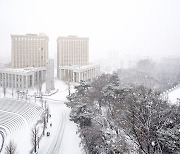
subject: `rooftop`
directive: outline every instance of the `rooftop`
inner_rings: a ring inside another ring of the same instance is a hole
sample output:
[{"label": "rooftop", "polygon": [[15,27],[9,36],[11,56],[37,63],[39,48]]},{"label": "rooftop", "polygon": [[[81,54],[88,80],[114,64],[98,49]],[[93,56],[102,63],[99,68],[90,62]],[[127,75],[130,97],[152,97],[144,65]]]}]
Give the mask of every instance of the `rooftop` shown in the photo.
[{"label": "rooftop", "polygon": [[20,34],[12,34],[11,37],[45,37],[49,37],[45,35],[47,34],[43,33],[36,34],[29,33],[24,35]]},{"label": "rooftop", "polygon": [[18,69],[14,68],[0,68],[0,72],[6,72],[19,73],[27,73],[35,71],[44,70],[45,70],[45,67],[40,67],[36,68],[30,67],[26,67],[28,68],[16,68]]},{"label": "rooftop", "polygon": [[87,37],[79,37],[75,35],[71,35],[67,36],[59,36],[57,39],[57,40],[62,39],[74,39],[76,40],[81,39],[90,39]]},{"label": "rooftop", "polygon": [[101,67],[99,65],[92,63],[90,63],[90,64],[82,66],[75,65],[71,66],[61,66],[58,68],[65,69],[74,70],[79,71],[77,70],[81,71],[80,70],[92,69],[90,68]]}]

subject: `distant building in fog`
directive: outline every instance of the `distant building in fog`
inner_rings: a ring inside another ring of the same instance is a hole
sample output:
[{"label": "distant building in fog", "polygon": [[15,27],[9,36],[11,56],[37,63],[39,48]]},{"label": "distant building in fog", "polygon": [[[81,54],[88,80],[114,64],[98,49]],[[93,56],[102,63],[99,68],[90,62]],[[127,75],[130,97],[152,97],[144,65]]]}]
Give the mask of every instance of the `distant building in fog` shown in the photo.
[{"label": "distant building in fog", "polygon": [[11,64],[12,68],[17,68],[34,67],[44,67],[46,66],[46,62],[48,58],[48,43],[49,39],[47,35],[40,33],[42,34],[37,35],[37,34],[16,35],[11,35]]},{"label": "distant building in fog", "polygon": [[168,71],[177,71],[178,68],[180,68],[180,57],[176,56],[169,56],[167,57],[161,58],[161,62],[160,60],[161,65],[163,65],[165,70]]}]

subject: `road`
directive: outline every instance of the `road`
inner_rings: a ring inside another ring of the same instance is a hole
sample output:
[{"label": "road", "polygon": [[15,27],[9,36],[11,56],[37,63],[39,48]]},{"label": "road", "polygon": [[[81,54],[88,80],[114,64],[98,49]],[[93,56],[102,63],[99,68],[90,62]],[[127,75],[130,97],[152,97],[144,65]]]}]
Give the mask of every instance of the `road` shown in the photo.
[{"label": "road", "polygon": [[59,123],[57,132],[55,137],[54,138],[53,144],[52,144],[48,150],[49,151],[46,153],[51,154],[53,153],[54,154],[58,154],[62,151],[60,151],[61,149],[61,145],[64,133],[65,128],[66,126],[67,118],[67,114],[68,113],[64,112],[61,114],[61,118],[59,119]]},{"label": "road", "polygon": [[[50,136],[48,138],[47,136],[43,137],[41,142],[40,143],[40,149],[38,153],[41,154],[58,154],[60,153],[62,138],[63,140],[64,131],[66,126],[66,122],[69,120],[68,117],[68,112],[66,106],[61,102],[57,103],[57,101],[51,101],[53,100],[49,101],[48,102],[48,103],[50,111],[51,117],[49,120],[48,127],[46,131],[46,132],[48,131],[50,132]],[[51,128],[50,123],[52,123],[52,127]]]}]

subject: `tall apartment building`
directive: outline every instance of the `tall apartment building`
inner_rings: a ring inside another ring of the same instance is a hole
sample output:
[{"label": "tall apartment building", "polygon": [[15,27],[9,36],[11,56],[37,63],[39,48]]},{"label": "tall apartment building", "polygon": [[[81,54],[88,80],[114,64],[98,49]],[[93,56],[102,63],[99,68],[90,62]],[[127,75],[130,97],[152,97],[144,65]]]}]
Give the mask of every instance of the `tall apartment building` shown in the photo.
[{"label": "tall apartment building", "polygon": [[47,35],[40,33],[42,34],[37,35],[37,34],[16,35],[11,35],[11,64],[12,68],[17,68],[34,67],[44,67],[46,66],[46,62],[48,59],[48,43],[49,39]]},{"label": "tall apartment building", "polygon": [[58,37],[57,42],[57,68],[60,66],[71,66],[75,65],[82,66],[87,65],[89,62],[89,38],[73,36],[70,36],[66,37]]}]

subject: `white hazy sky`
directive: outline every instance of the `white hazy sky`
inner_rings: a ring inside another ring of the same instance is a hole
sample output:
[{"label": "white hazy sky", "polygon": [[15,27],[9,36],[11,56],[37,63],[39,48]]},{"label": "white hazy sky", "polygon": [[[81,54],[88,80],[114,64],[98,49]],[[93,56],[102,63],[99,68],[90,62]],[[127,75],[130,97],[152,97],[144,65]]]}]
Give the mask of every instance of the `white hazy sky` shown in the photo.
[{"label": "white hazy sky", "polygon": [[180,0],[0,0],[0,63],[5,61],[6,62],[10,61],[11,41],[10,34],[17,34],[36,33],[45,32],[49,37],[49,53],[50,57],[54,57],[56,50],[56,40],[58,36],[76,35],[90,38],[90,56],[91,60],[99,58],[104,58],[107,56],[107,52],[111,50],[115,50],[119,52],[119,55],[167,55],[175,55],[180,56]]}]

